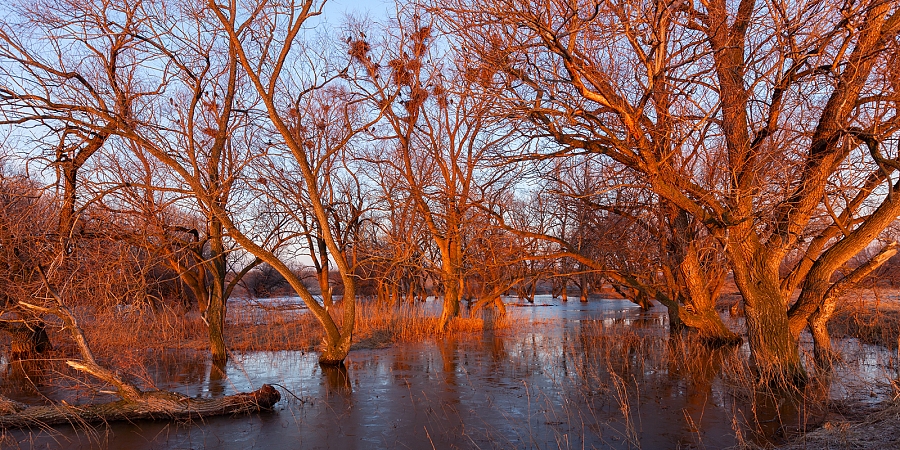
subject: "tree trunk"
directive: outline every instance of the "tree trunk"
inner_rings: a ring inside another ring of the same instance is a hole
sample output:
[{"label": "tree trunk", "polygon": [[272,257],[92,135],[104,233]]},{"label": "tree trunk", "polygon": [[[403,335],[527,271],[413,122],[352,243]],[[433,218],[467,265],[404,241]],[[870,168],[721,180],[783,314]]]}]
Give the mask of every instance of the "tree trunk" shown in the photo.
[{"label": "tree trunk", "polygon": [[751,361],[761,377],[774,381],[784,381],[794,384],[803,382],[807,377],[801,361],[798,344],[791,334],[785,300],[780,290],[780,285],[777,275],[777,269],[762,270],[767,274],[759,274],[748,271],[735,270],[735,282],[743,297],[746,323],[751,351]]},{"label": "tree trunk", "polygon": [[58,232],[63,251],[67,255],[71,254],[74,250],[74,245],[70,240],[75,231],[76,217],[76,200],[77,178],[78,167],[75,165],[75,161],[65,161],[62,168],[64,185],[62,203],[59,213],[59,224]]},{"label": "tree trunk", "polygon": [[820,306],[820,308],[809,317],[809,328],[813,338],[814,344],[814,355],[816,363],[819,367],[827,368],[832,366],[833,361],[838,360],[838,354],[833,350],[829,333],[827,328],[827,324],[836,308],[836,299],[830,298]]},{"label": "tree trunk", "polygon": [[442,280],[444,287],[444,297],[439,326],[441,330],[446,330],[451,320],[459,316],[460,310],[460,303],[461,288],[460,281],[462,277],[461,269],[462,249],[459,243],[455,240],[446,240],[441,246],[442,266]]},{"label": "tree trunk", "polygon": [[333,300],[332,291],[330,283],[329,272],[328,252],[325,240],[321,238],[316,239],[318,247],[320,265],[318,268],[317,278],[320,288],[323,305],[326,309],[330,309],[333,305]]},{"label": "tree trunk", "polygon": [[843,293],[867,277],[891,258],[898,253],[898,243],[894,241],[886,245],[874,256],[848,274],[841,280],[831,285],[825,291],[826,282],[832,277],[827,272],[811,271],[810,276],[816,275],[814,280],[808,279],[798,303],[803,300],[804,295],[817,295],[818,301],[813,298],[813,303],[820,306],[808,317],[808,325],[814,340],[814,353],[817,364],[821,367],[829,368],[838,357],[832,348],[827,324],[837,307],[838,300]]},{"label": "tree trunk", "polygon": [[451,275],[444,278],[444,297],[441,317],[440,318],[439,326],[441,330],[446,330],[451,320],[459,315],[460,310],[459,301],[460,296],[458,279],[459,278]]},{"label": "tree trunk", "polygon": [[211,271],[213,277],[207,312],[208,334],[210,345],[210,350],[213,361],[218,363],[227,361],[228,357],[225,342],[225,320],[227,312],[225,293],[225,281],[226,273],[225,252],[223,238],[223,226],[219,220],[214,217],[209,220],[209,234],[211,255],[209,261]]},{"label": "tree trunk", "polygon": [[143,393],[138,399],[125,399],[114,402],[95,405],[72,405],[64,404],[49,406],[35,406],[21,409],[21,404],[13,407],[14,412],[0,416],[0,428],[42,427],[63,424],[143,420],[141,419],[168,420],[199,419],[219,415],[229,415],[256,412],[271,409],[280,399],[280,393],[270,385],[264,384],[261,388],[253,392],[211,399],[198,399],[167,391],[155,391]]},{"label": "tree trunk", "polygon": [[716,310],[716,303],[724,277],[724,273],[719,274],[705,270],[700,261],[700,257],[694,242],[688,241],[679,266],[678,274],[681,281],[679,287],[683,289],[685,312],[679,316],[685,326],[696,332],[705,343],[712,346],[732,345],[742,342],[741,338],[726,326]]},{"label": "tree trunk", "polygon": [[348,332],[335,342],[331,341],[326,338],[319,357],[319,364],[323,366],[338,366],[343,365],[343,362],[350,350],[351,342],[351,336]]},{"label": "tree trunk", "polygon": [[670,333],[679,333],[686,330],[695,333],[703,343],[711,347],[717,347],[738,344],[742,342],[742,338],[728,328],[714,309],[708,309],[702,312],[698,312],[689,306],[683,306],[678,302],[671,299],[658,291],[655,299],[667,307],[670,329]]}]

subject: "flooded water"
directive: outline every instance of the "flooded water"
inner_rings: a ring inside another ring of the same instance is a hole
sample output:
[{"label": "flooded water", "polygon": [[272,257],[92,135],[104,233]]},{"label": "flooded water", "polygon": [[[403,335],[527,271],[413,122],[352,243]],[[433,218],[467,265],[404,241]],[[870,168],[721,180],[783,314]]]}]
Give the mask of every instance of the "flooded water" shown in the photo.
[{"label": "flooded water", "polygon": [[[742,359],[747,348],[713,351],[668,340],[664,310],[641,311],[628,301],[613,300],[563,303],[540,295],[534,304],[515,302],[510,309],[520,326],[461,338],[413,344],[398,344],[386,349],[352,351],[343,369],[319,367],[315,354],[299,352],[264,352],[240,354],[221,369],[204,360],[177,354],[161,354],[148,370],[158,387],[201,397],[226,395],[251,390],[265,383],[277,384],[284,398],[271,413],[179,423],[154,422],[116,423],[91,429],[65,427],[12,434],[23,447],[42,448],[178,449],[215,448],[233,449],[518,448],[724,448],[746,441],[773,442],[790,431],[820,419],[813,410],[788,398],[754,394],[740,385],[741,373],[728,362]],[[875,403],[890,396],[889,382],[895,362],[886,351],[848,341],[843,343],[846,364],[820,388],[830,402]]]}]

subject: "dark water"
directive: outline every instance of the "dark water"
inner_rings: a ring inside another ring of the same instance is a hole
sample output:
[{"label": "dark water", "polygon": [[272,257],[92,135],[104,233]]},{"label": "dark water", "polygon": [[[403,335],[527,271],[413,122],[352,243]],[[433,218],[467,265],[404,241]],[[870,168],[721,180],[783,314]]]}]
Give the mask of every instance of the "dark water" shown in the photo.
[{"label": "dark water", "polygon": [[[301,352],[265,352],[240,355],[221,369],[204,360],[177,354],[159,355],[148,370],[158,386],[194,396],[217,396],[255,389],[265,382],[282,387],[283,399],[274,412],[248,416],[211,418],[203,421],[173,423],[157,422],[119,423],[89,429],[66,427],[11,434],[22,447],[46,448],[185,449],[212,448],[236,449],[515,448],[724,448],[748,441],[764,445],[818,420],[820,414],[789,396],[756,395],[740,385],[741,372],[733,367],[747,349],[709,351],[668,341],[663,310],[643,312],[628,302],[615,300],[562,303],[540,295],[535,305],[516,303],[511,309],[518,327],[461,338],[351,352],[344,370],[320,368],[315,355]],[[894,362],[884,350],[844,341],[846,366],[823,383],[821,389],[830,402],[875,403],[890,396],[888,382]]]}]

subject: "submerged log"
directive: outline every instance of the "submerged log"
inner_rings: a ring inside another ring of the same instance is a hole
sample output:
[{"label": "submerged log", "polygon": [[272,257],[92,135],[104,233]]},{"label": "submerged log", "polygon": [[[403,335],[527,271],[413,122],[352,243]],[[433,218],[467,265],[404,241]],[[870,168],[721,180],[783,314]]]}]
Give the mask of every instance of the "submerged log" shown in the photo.
[{"label": "submerged log", "polygon": [[17,407],[0,416],[0,428],[15,428],[38,427],[65,424],[78,424],[146,419],[157,420],[197,419],[220,415],[242,414],[270,410],[280,399],[280,393],[272,386],[266,384],[256,391],[211,399],[198,399],[167,391],[153,391],[141,393],[138,398],[93,405],[74,405],[62,404],[46,406]]}]

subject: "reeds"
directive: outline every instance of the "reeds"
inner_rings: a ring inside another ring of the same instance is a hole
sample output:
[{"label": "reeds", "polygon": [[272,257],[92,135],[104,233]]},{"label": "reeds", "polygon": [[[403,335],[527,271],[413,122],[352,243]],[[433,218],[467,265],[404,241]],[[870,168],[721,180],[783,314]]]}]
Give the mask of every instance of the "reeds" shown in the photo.
[{"label": "reeds", "polygon": [[[203,352],[208,346],[206,326],[199,313],[168,306],[128,310],[90,306],[77,308],[76,314],[94,351],[110,363],[128,365],[143,354],[155,351],[181,350]],[[230,351],[278,351],[287,350],[314,351],[322,341],[323,333],[321,327],[309,312],[299,306],[267,307],[256,304],[235,302],[229,306],[226,327],[226,341]],[[357,306],[357,315],[354,334],[354,349],[381,348],[395,343],[416,342],[448,335],[456,336],[481,332],[486,329],[485,322],[481,317],[460,317],[453,320],[445,332],[438,328],[438,318],[419,306],[405,305],[399,307],[382,305],[375,302],[360,302]],[[59,333],[59,328],[50,322],[48,329],[59,353],[68,349],[67,338]],[[521,321],[508,316],[490,322],[490,328],[501,330]],[[340,303],[329,311],[340,326],[343,315]]]},{"label": "reeds", "polygon": [[[680,418],[666,416],[694,434],[692,445],[701,446],[704,438],[703,416],[729,414],[735,444],[741,448],[767,447],[788,442],[821,425],[828,418],[834,418],[845,403],[830,396],[834,377],[829,373],[813,373],[809,383],[801,387],[791,384],[773,384],[760,377],[749,363],[745,348],[733,347],[712,349],[690,335],[668,336],[663,333],[648,333],[625,326],[606,325],[601,321],[583,322],[577,331],[577,339],[570,339],[565,351],[569,360],[578,362],[575,366],[576,379],[572,382],[583,390],[582,398],[597,415],[611,421],[612,437],[632,448],[640,448],[648,418],[658,416],[644,410],[660,402],[668,407],[682,407]],[[724,403],[707,411],[708,406],[717,396]],[[683,393],[667,400],[675,389]]]},{"label": "reeds", "polygon": [[833,338],[851,337],[859,339],[862,343],[881,345],[890,348],[897,348],[900,344],[900,303],[897,299],[898,293],[874,289],[872,290],[860,290],[846,295],[834,316],[828,324],[828,328]]},{"label": "reeds", "polygon": [[[301,308],[262,308],[252,305],[244,305],[238,308],[230,308],[226,330],[230,349],[240,351],[314,350],[323,338],[323,332],[313,316]],[[438,318],[430,314],[423,307],[412,305],[391,306],[373,302],[364,301],[357,304],[353,349],[365,349],[380,348],[399,342],[418,342],[437,337],[482,332],[485,328],[485,321],[478,317],[459,317],[453,320],[446,331],[440,331]],[[329,311],[338,325],[342,326],[343,311],[340,302]],[[506,328],[516,320],[507,317],[491,322],[494,329]]]}]

